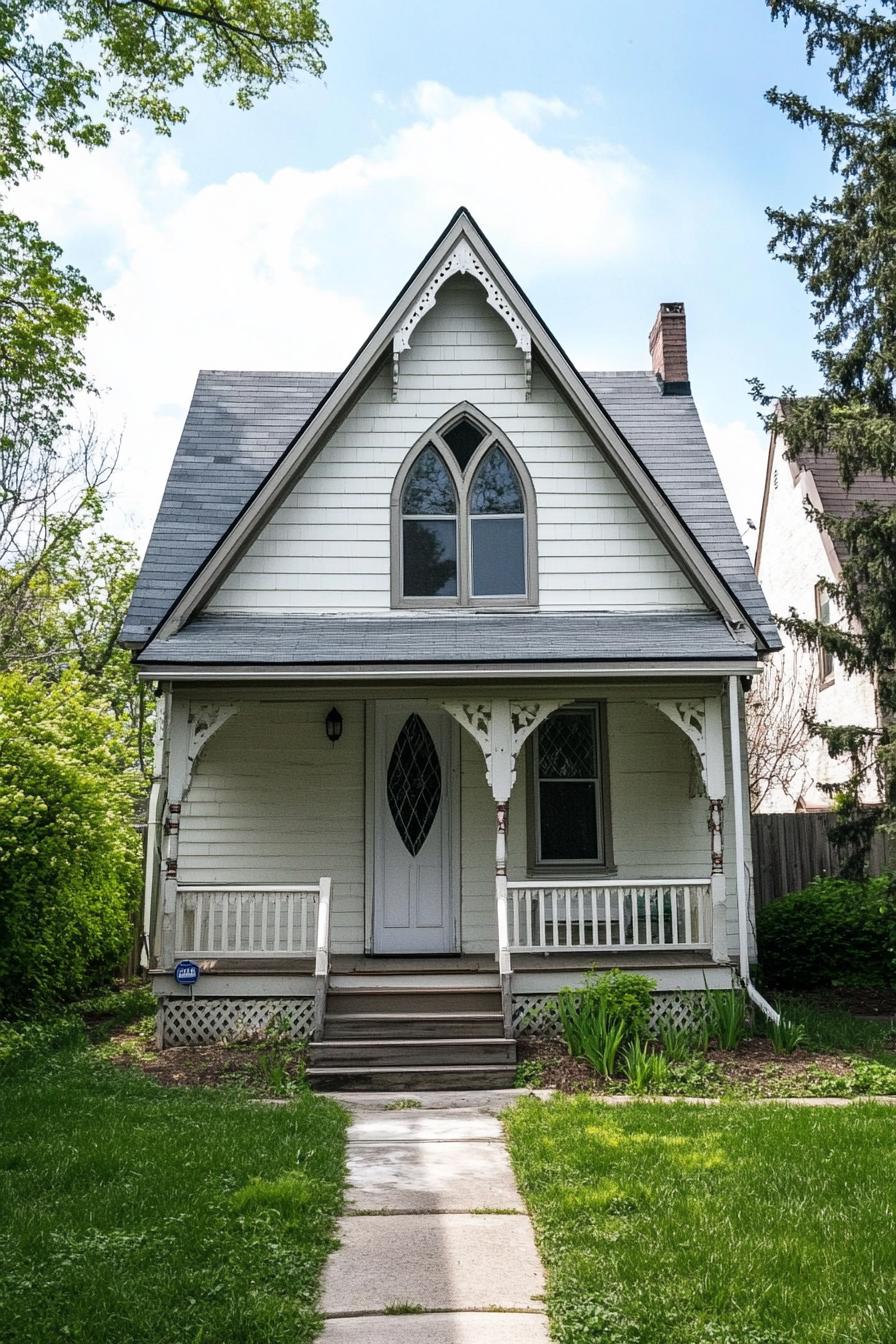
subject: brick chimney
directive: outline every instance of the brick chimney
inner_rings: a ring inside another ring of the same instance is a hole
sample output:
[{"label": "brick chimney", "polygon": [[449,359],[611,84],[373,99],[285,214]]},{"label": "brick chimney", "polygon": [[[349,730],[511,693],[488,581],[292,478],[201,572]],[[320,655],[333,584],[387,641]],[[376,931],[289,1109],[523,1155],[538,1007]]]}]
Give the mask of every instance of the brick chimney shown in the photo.
[{"label": "brick chimney", "polygon": [[666,302],[661,304],[649,337],[649,344],[653,370],[665,395],[685,395],[690,393],[688,366],[685,310],[683,302]]}]

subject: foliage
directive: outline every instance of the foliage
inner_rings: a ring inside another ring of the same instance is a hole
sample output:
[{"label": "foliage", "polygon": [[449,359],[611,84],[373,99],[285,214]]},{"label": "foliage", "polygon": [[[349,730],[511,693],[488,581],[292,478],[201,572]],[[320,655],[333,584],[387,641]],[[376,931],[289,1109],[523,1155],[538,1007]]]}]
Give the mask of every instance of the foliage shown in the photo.
[{"label": "foliage", "polygon": [[663,1053],[670,1062],[684,1062],[700,1049],[705,1050],[708,1045],[707,1033],[704,1020],[699,1028],[691,1028],[664,1021],[659,1024],[659,1038]]},{"label": "foliage", "polygon": [[164,135],[186,120],[186,110],[170,97],[198,76],[208,86],[234,85],[234,104],[245,109],[300,71],[318,77],[325,69],[322,53],[330,34],[319,14],[317,0],[220,0],[214,5],[175,4],[165,0],[110,6],[90,0],[9,0],[3,7],[0,40],[3,74],[0,84],[0,180],[15,181],[37,172],[46,153],[66,154],[73,143],[93,148],[110,142],[110,124],[145,120]]},{"label": "foliage", "polygon": [[646,1034],[655,982],[647,977],[615,968],[607,973],[588,972],[581,987],[560,989],[557,999],[559,1017],[567,1045],[572,1055],[585,1058],[603,1077],[610,1077],[615,1071],[618,1054],[626,1043]]},{"label": "foliage", "polygon": [[133,826],[134,798],[139,783],[131,766],[126,740],[102,705],[91,698],[81,677],[67,673],[51,686],[28,681],[19,673],[0,674],[0,889],[0,1013],[13,1016],[71,997],[103,979],[120,961],[130,941],[130,918],[139,890],[139,841]]},{"label": "foliage", "polygon": [[775,1005],[782,1013],[804,1024],[807,1048],[815,1050],[882,1051],[896,1036],[896,1028],[891,1020],[885,1018],[875,1021],[830,1005],[820,1006],[815,1002],[800,996],[780,995],[775,998]]},{"label": "foliage", "polygon": [[530,1088],[539,1088],[543,1086],[544,1080],[544,1062],[536,1059],[523,1059],[517,1065],[514,1076],[514,1087],[523,1089]]},{"label": "foliage", "polygon": [[664,1092],[669,1080],[669,1062],[664,1054],[653,1051],[639,1038],[635,1037],[629,1043],[622,1055],[622,1071],[631,1092],[638,1094],[649,1092]]},{"label": "foliage", "polygon": [[[3,1340],[70,1340],[80,1344],[189,1344],[264,1340],[266,1344],[310,1344],[321,1328],[316,1303],[321,1267],[334,1245],[334,1223],[343,1201],[345,1113],[338,1105],[304,1090],[284,1106],[261,1106],[235,1090],[161,1087],[132,1071],[100,1063],[79,1037],[60,1050],[46,1021],[19,1029],[32,1043],[0,1070],[0,1122],[4,1155],[0,1179],[0,1296],[5,1304],[0,1334]],[[68,1013],[69,1037],[78,1018]]]},{"label": "foliage", "polygon": [[732,989],[706,990],[704,997],[707,1027],[710,1037],[716,1040],[720,1048],[726,1050],[734,1050],[748,1034],[746,1014],[746,1001],[742,990]]},{"label": "foliage", "polygon": [[289,1097],[307,1088],[305,1073],[306,1062],[304,1041],[294,1039],[289,1019],[284,1017],[271,1021],[266,1028],[254,1060],[254,1081],[260,1091],[271,1096]]},{"label": "foliage", "polygon": [[[795,127],[813,129],[830,155],[838,188],[797,210],[773,209],[767,212],[774,229],[769,251],[792,267],[810,298],[821,387],[815,395],[798,396],[792,386],[784,389],[775,407],[758,380],[753,393],[770,411],[766,423],[785,434],[791,459],[811,462],[815,453],[835,456],[841,480],[848,487],[865,471],[892,480],[896,475],[896,324],[893,320],[896,274],[896,0],[881,0],[875,5],[814,0],[767,0],[773,19],[802,23],[808,61],[822,54],[828,61],[833,104],[812,103],[805,95],[773,88],[765,96]],[[875,826],[896,823],[896,739],[892,733],[896,701],[896,508],[879,501],[858,503],[847,518],[807,507],[811,517],[841,546],[843,571],[837,581],[824,583],[838,618],[830,624],[807,619],[792,609],[782,624],[799,643],[827,648],[846,673],[866,673],[876,680],[881,728],[812,722],[831,755],[850,764],[849,782],[835,796],[839,822],[833,834],[845,857],[845,876],[862,877]],[[863,782],[876,770],[881,771],[885,807],[879,817],[861,807]]]},{"label": "foliage", "polygon": [[807,1034],[805,1026],[800,1022],[781,1013],[779,1022],[769,1021],[767,1025],[767,1032],[776,1053],[792,1054],[798,1047],[806,1042]]},{"label": "foliage", "polygon": [[861,882],[838,878],[818,878],[801,892],[791,893],[765,906],[756,914],[759,957],[765,982],[773,988],[808,990],[835,985],[885,985],[894,981],[894,947],[896,943],[896,877],[886,876]]},{"label": "foliage", "polygon": [[816,663],[812,660],[807,674],[803,673],[803,663],[793,650],[789,658],[786,653],[766,660],[758,677],[754,678],[745,706],[749,757],[749,778],[751,810],[757,812],[769,796],[778,791],[795,800],[805,766],[806,751],[811,736],[808,723],[814,720],[817,703],[818,679]]},{"label": "foliage", "polygon": [[514,1171],[532,1216],[547,1275],[547,1304],[553,1339],[566,1344],[858,1344],[889,1344],[896,1335],[896,1300],[888,1288],[896,1271],[896,1242],[891,1234],[891,1173],[896,1157],[896,1130],[891,1107],[870,1103],[842,1109],[765,1106],[728,1102],[713,1107],[646,1103],[611,1108],[590,1097],[556,1097],[549,1102],[523,1097],[504,1116]]}]

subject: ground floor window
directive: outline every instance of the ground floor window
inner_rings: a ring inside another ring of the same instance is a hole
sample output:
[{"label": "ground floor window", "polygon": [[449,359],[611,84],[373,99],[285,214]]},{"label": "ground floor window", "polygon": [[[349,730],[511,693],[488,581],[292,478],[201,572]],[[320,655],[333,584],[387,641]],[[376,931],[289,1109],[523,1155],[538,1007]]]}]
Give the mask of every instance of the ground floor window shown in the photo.
[{"label": "ground floor window", "polygon": [[566,867],[575,866],[605,867],[608,862],[608,836],[603,719],[603,706],[589,705],[556,710],[537,730],[532,751],[532,778],[534,843],[531,856],[536,866]]}]

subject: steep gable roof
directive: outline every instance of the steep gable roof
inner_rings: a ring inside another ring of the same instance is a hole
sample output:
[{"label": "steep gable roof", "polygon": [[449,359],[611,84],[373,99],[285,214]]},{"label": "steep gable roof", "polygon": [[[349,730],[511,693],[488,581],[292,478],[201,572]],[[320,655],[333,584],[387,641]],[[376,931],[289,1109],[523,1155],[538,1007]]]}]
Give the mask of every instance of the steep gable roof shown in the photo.
[{"label": "steep gable roof", "polygon": [[454,248],[467,247],[512,307],[513,322],[524,321],[536,353],[596,435],[608,459],[641,508],[711,602],[735,624],[745,617],[767,647],[777,647],[777,634],[736,529],[691,397],[663,397],[651,373],[582,376],[573,366],[465,211],[459,211],[407,286],[343,374],[201,374],[123,634],[123,642],[139,648],[153,632],[171,635],[190,617],[273,508],[370,373],[391,350],[392,337],[431,293]]}]

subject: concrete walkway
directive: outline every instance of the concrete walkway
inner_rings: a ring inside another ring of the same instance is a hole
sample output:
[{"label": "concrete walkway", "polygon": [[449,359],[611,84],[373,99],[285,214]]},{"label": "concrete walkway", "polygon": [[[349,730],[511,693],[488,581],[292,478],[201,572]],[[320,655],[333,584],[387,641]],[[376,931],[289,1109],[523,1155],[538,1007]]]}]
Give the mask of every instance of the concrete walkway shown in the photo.
[{"label": "concrete walkway", "polygon": [[394,1109],[396,1093],[333,1094],[353,1115],[348,1137],[348,1183],[346,1213],[339,1225],[340,1248],[331,1256],[324,1273],[322,1310],[326,1318],[321,1344],[424,1344],[546,1344],[549,1337],[543,1305],[544,1280],[529,1219],[516,1187],[497,1114],[521,1095],[515,1091],[409,1093],[420,1108]]}]

